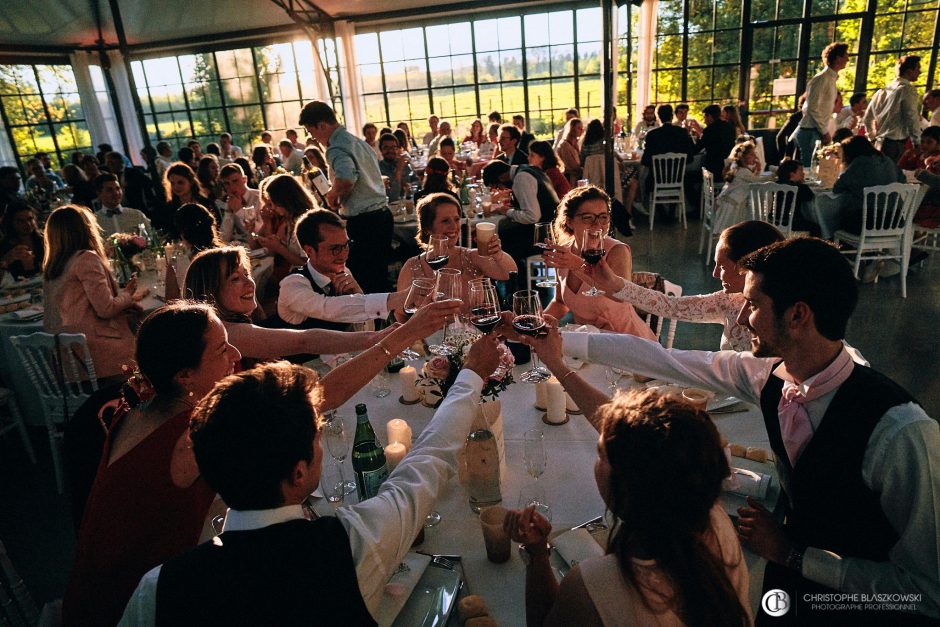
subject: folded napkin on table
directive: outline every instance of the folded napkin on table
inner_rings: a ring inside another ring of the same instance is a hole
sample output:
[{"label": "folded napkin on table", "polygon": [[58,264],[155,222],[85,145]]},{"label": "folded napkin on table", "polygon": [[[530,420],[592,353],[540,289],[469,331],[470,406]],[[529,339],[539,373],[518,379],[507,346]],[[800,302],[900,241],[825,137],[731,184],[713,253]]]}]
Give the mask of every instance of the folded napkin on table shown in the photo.
[{"label": "folded napkin on table", "polygon": [[551,542],[567,565],[572,567],[580,562],[592,557],[605,555],[603,549],[586,528],[579,528],[570,530],[558,536]]}]

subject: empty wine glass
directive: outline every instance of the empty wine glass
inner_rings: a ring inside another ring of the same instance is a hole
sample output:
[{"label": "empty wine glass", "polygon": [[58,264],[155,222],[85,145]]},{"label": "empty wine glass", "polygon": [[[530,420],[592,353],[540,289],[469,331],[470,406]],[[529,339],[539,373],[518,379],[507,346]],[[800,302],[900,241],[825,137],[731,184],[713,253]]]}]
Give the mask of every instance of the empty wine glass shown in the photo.
[{"label": "empty wine glass", "polygon": [[[345,428],[344,421],[334,410],[324,414],[325,422],[323,426],[323,432],[329,453],[336,463],[339,469],[339,476],[343,494],[349,494],[356,490],[356,485],[355,481],[345,479],[343,470],[344,462],[348,454],[350,446],[349,434]],[[333,501],[341,500],[336,497]]]},{"label": "empty wine glass", "polygon": [[[460,301],[462,284],[461,271],[456,269],[448,268],[442,268],[437,274],[435,301],[455,300]],[[455,351],[454,347],[448,344],[448,330],[452,322],[455,324],[459,322],[459,314],[452,319],[445,319],[442,338],[440,344],[431,345],[428,350],[437,355],[452,355]]]},{"label": "empty wine glass", "polygon": [[[514,328],[520,333],[534,337],[542,331],[545,326],[539,294],[536,290],[521,290],[513,294],[513,311],[514,315],[513,324]],[[549,371],[541,365],[536,352],[532,351],[533,367],[521,375],[520,379],[528,383],[537,383],[547,380],[551,375]]]},{"label": "empty wine glass", "polygon": [[425,260],[435,273],[446,266],[449,260],[450,245],[449,238],[445,236],[431,235],[429,240],[427,249],[425,253]]},{"label": "empty wine glass", "polygon": [[617,388],[617,384],[624,374],[622,369],[614,367],[605,367],[605,376],[609,386],[611,395],[613,395]]},{"label": "empty wine glass", "polygon": [[[555,240],[552,222],[535,223],[534,234],[534,245],[539,248],[543,249],[548,249],[555,244]],[[547,276],[536,283],[537,287],[557,287],[558,282],[557,277],[557,270],[554,278],[548,278]]]},{"label": "empty wine glass", "polygon": [[[581,250],[581,256],[587,264],[593,266],[597,264],[605,254],[604,243],[605,235],[603,230],[597,229],[587,229],[584,234]],[[597,289],[592,276],[592,286],[588,289],[582,292],[583,295],[590,296],[597,296],[602,295],[606,292]]]},{"label": "empty wine glass", "polygon": [[[418,278],[413,280],[405,299],[403,307],[403,313],[409,319],[418,309],[434,300],[435,290],[435,281],[431,279]],[[419,359],[421,355],[410,348],[405,348],[399,355],[400,358],[407,360]]]},{"label": "empty wine glass", "polygon": [[547,503],[543,492],[538,481],[546,469],[547,459],[544,444],[544,433],[537,428],[524,432],[524,461],[527,473],[534,479],[531,498],[527,499],[524,506],[532,506],[547,519],[551,521],[551,510]]},{"label": "empty wine glass", "polygon": [[484,334],[491,332],[500,323],[499,303],[495,287],[491,284],[480,281],[471,283],[469,299],[471,324]]}]

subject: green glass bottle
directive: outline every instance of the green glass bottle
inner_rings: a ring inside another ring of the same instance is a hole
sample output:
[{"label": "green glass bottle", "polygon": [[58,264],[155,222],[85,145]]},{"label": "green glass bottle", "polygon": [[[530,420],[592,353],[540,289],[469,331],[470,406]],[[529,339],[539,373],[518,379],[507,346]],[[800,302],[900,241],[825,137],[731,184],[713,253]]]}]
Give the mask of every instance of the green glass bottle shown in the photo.
[{"label": "green glass bottle", "polygon": [[358,498],[361,502],[376,495],[381,485],[388,476],[388,468],[383,448],[378,444],[375,434],[368,417],[366,405],[361,403],[356,405],[357,423],[352,455],[352,462],[356,477]]}]

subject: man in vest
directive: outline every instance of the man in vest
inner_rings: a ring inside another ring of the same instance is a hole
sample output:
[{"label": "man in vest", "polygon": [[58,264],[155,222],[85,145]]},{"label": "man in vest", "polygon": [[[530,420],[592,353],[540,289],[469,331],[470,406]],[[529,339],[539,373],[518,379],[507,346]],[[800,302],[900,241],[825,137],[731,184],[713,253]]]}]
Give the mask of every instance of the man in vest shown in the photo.
[{"label": "man in vest", "polygon": [[[457,454],[475,417],[483,381],[499,365],[495,333],[475,343],[445,400],[414,444],[410,454],[383,483],[377,495],[357,504],[339,507],[333,515],[306,521],[301,503],[318,487],[323,454],[317,412],[319,388],[314,371],[282,362],[268,364],[229,377],[215,387],[194,412],[191,431],[192,449],[203,477],[229,507],[221,535],[145,574],[125,610],[121,625],[373,625],[389,579],[409,549],[439,494],[456,472]],[[407,324],[431,334],[435,321],[440,326],[440,309],[433,306],[419,310]],[[387,358],[378,350],[371,351],[377,360]]]},{"label": "man in vest", "polygon": [[507,219],[499,222],[498,230],[503,249],[516,261],[520,276],[525,274],[525,258],[540,251],[534,247],[534,224],[554,221],[559,199],[548,177],[540,168],[528,165],[511,166],[500,160],[493,160],[484,167],[482,174],[484,184],[488,186],[501,186],[512,190],[512,204],[502,203],[493,207],[494,212],[504,214]]},{"label": "man in vest", "polygon": [[348,236],[344,220],[333,212],[326,210],[315,210],[307,213],[298,222],[296,228],[297,238],[308,258],[307,263],[295,269],[281,281],[278,302],[278,315],[287,326],[297,328],[321,328],[339,330],[349,330],[351,324],[386,318],[389,312],[402,307],[407,292],[363,294],[362,290],[346,266],[352,243]]},{"label": "man in vest", "polygon": [[[658,343],[622,334],[566,334],[563,354],[690,386],[704,387],[760,406],[785,496],[783,525],[755,499],[739,510],[738,530],[743,544],[768,562],[764,579],[764,591],[783,590],[793,605],[785,616],[775,617],[760,610],[757,624],[819,624],[886,625],[935,624],[940,615],[940,541],[940,429],[909,394],[885,376],[854,361],[842,338],[857,301],[857,285],[848,263],[835,247],[815,238],[799,238],[776,243],[753,252],[738,263],[747,271],[743,295],[747,299],[737,321],[752,331],[752,353],[666,350]],[[821,611],[812,604],[825,605],[824,595],[838,593],[905,595],[913,601],[902,612],[859,601],[862,611]],[[581,377],[551,357],[542,359],[577,401]],[[603,260],[594,269],[599,285],[618,280]],[[535,347],[547,353],[546,340],[536,340]],[[778,598],[771,611],[782,609]]]}]

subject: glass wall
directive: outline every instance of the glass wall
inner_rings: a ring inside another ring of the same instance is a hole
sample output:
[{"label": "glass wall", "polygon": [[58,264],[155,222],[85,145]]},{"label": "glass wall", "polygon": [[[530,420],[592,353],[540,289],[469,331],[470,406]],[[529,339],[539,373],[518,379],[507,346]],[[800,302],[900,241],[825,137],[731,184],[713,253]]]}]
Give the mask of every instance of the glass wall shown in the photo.
[{"label": "glass wall", "polygon": [[58,168],[69,162],[71,153],[78,150],[88,150],[91,146],[91,138],[85,120],[72,69],[69,65],[0,65],[0,102],[4,122],[21,165],[39,151],[49,153],[54,167]]}]

